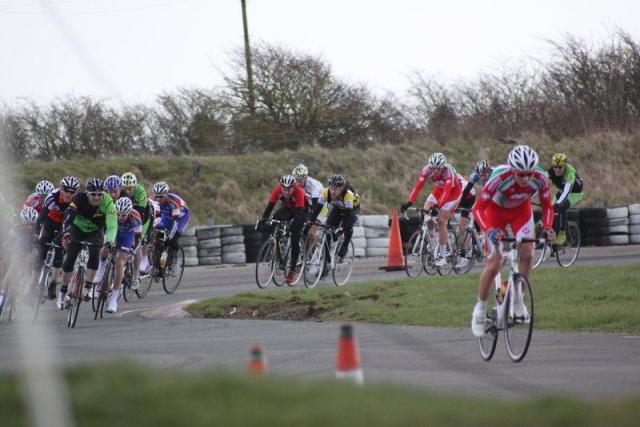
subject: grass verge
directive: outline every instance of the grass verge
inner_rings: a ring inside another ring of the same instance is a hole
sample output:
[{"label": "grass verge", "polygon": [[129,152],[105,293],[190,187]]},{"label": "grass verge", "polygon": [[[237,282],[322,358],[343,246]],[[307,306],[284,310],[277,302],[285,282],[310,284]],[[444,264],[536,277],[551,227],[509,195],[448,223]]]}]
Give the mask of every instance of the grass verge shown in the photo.
[{"label": "grass verge", "polygon": [[[151,426],[155,427],[194,426],[357,426],[458,425],[538,426],[542,425],[619,426],[636,426],[640,399],[636,398],[609,402],[585,402],[551,397],[513,402],[494,399],[461,398],[451,395],[433,393],[386,385],[360,387],[333,381],[295,381],[277,377],[255,378],[229,373],[198,372],[192,373],[162,371],[121,362],[104,365],[76,368],[67,374],[76,426]],[[18,380],[15,376],[0,376],[0,410],[3,426],[26,426],[28,422]]]},{"label": "grass verge", "polygon": [[[249,318],[299,320],[311,319],[366,322],[386,324],[404,324],[440,327],[467,327],[477,291],[478,274],[467,276],[427,277],[389,281],[374,281],[349,285],[343,288],[298,289],[291,291],[263,291],[201,301],[187,307],[188,312],[197,317],[224,318]],[[553,330],[640,333],[640,264],[619,266],[576,266],[568,269],[544,268],[535,271],[532,280],[535,303],[536,328]]]}]

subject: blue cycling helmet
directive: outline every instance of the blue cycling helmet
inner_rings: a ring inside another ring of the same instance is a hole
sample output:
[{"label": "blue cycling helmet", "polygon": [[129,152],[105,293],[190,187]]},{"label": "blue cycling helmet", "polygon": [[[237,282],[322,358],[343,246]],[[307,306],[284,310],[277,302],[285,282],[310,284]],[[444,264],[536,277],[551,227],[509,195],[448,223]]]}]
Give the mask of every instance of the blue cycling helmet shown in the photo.
[{"label": "blue cycling helmet", "polygon": [[120,176],[112,175],[108,177],[107,177],[105,181],[104,182],[104,186],[105,190],[110,191],[114,191],[118,190],[122,188],[122,180]]}]

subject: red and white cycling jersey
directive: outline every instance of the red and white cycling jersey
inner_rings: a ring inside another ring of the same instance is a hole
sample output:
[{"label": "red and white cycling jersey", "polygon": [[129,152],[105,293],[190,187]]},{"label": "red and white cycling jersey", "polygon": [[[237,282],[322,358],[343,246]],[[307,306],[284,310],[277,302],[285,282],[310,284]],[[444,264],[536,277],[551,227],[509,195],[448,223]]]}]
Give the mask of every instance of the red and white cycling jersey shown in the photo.
[{"label": "red and white cycling jersey", "polygon": [[39,214],[41,210],[43,205],[42,205],[40,197],[38,193],[32,193],[32,194],[28,196],[25,200],[22,205],[22,209],[29,207],[34,208],[38,213]]},{"label": "red and white cycling jersey", "polygon": [[508,165],[502,165],[493,169],[492,174],[483,188],[481,193],[473,208],[474,218],[484,231],[494,228],[495,221],[487,213],[487,207],[490,212],[506,212],[510,210],[516,210],[524,215],[533,215],[530,202],[532,196],[539,193],[542,210],[543,224],[545,228],[551,228],[553,221],[553,209],[548,178],[542,169],[536,169],[529,181],[527,186],[521,186],[516,183],[514,173]]},{"label": "red and white cycling jersey", "polygon": [[426,180],[430,180],[434,182],[435,186],[432,194],[435,199],[438,206],[443,207],[446,203],[459,199],[462,192],[462,186],[461,177],[453,166],[449,164],[445,164],[438,174],[433,168],[428,165],[423,168],[409,196],[408,201],[414,203],[424,185]]}]

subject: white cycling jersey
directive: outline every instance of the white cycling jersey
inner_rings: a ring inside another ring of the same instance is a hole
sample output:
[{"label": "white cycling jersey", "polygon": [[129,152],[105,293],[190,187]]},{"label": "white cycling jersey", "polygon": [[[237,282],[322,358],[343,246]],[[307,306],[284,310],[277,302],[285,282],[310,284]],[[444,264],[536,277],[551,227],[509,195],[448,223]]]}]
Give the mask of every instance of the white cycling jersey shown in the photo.
[{"label": "white cycling jersey", "polygon": [[311,205],[313,198],[319,199],[324,188],[322,184],[317,180],[307,175],[304,189],[303,187],[308,204]]}]

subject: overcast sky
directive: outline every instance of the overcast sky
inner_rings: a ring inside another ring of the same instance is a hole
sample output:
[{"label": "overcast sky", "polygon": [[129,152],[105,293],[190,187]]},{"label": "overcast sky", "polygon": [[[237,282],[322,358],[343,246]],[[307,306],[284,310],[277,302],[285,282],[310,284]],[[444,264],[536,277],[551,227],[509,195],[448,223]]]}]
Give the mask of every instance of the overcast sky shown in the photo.
[{"label": "overcast sky", "polygon": [[[618,27],[636,36],[640,36],[640,1],[634,0],[492,0],[322,0],[247,0],[251,40],[278,44],[323,57],[332,67],[337,76],[349,82],[364,82],[377,93],[389,90],[402,97],[408,85],[407,75],[417,71],[446,80],[470,78],[483,71],[489,72],[504,63],[516,65],[531,58],[549,58],[547,39],[560,40],[566,32],[594,43],[608,39]],[[219,69],[227,64],[230,50],[243,46],[241,0],[0,0],[0,101],[11,102],[20,96],[45,101],[64,95],[86,95],[126,102],[148,102],[164,91],[172,91],[180,87],[212,87],[221,83]]]}]

